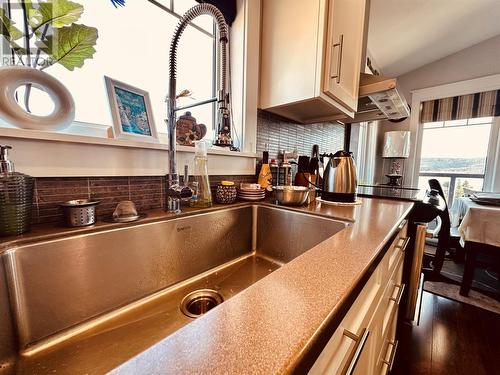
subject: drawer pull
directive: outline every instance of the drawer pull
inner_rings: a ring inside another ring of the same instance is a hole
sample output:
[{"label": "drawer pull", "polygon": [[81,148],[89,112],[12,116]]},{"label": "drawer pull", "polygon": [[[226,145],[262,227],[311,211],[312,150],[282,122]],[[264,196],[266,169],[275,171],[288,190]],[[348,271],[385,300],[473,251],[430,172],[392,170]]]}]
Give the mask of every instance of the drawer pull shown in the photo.
[{"label": "drawer pull", "polygon": [[381,361],[388,366],[386,371],[385,374],[392,371],[393,363],[394,365],[395,356],[397,351],[398,345],[398,340],[396,340],[388,343],[391,345],[392,349],[390,357],[388,361],[387,361],[384,359]]},{"label": "drawer pull", "polygon": [[[395,249],[401,250],[401,252],[405,252],[410,239],[410,237],[403,237],[405,238],[400,238],[398,241],[398,243],[395,247]],[[400,245],[399,243],[402,239],[403,241]]]},{"label": "drawer pull", "polygon": [[398,231],[402,230],[407,223],[408,222],[405,218],[400,224],[397,229],[398,229]]},{"label": "drawer pull", "polygon": [[346,329],[344,329],[344,335],[349,338],[356,342],[356,344],[352,352],[349,356],[349,360],[344,368],[341,373],[343,375],[351,375],[354,370],[368,338],[370,333],[365,327],[359,335],[353,333]]},{"label": "drawer pull", "polygon": [[[330,72],[331,76],[331,80],[332,79],[336,78],[336,83],[338,84],[340,83],[341,69],[342,58],[343,44],[343,34],[340,34],[339,38],[339,42],[333,44],[332,47],[332,59],[333,57],[333,52],[335,48],[335,47],[339,47],[339,49],[337,61],[337,67],[336,72],[333,76]],[[333,65],[334,64],[330,65],[333,66]]]},{"label": "drawer pull", "polygon": [[399,288],[398,295],[395,297],[390,297],[389,300],[394,301],[398,306],[400,303],[404,292],[405,286],[405,284],[400,284],[402,285],[395,285],[395,287]]}]

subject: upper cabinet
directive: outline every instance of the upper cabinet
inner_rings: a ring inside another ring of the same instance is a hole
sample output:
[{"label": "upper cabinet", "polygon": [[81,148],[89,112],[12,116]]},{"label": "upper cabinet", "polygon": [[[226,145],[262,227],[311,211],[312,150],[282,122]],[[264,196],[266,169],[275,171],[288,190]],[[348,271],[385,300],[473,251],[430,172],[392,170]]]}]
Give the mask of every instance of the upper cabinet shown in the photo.
[{"label": "upper cabinet", "polygon": [[262,13],[260,95],[259,107],[266,110],[302,123],[310,123],[340,119],[346,115],[353,117],[357,109],[359,82],[362,63],[366,49],[367,11],[368,7],[367,0],[262,0]]}]

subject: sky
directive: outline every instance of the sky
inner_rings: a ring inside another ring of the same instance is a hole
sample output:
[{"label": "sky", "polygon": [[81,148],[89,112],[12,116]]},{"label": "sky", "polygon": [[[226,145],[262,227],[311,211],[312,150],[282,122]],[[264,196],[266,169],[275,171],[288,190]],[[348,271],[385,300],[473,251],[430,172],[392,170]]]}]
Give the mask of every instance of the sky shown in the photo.
[{"label": "sky", "polygon": [[421,158],[473,158],[486,157],[488,147],[491,124],[485,124],[483,125],[466,126],[460,127],[446,128],[425,129],[423,133],[422,150]]}]

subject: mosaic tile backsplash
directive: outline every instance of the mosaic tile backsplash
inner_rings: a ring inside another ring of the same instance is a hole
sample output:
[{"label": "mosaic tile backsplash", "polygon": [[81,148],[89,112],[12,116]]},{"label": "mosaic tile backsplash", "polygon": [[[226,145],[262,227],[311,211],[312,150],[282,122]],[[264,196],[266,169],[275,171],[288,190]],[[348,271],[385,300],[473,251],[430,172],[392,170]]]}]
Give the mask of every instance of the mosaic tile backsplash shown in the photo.
[{"label": "mosaic tile backsplash", "polygon": [[[62,222],[62,212],[58,204],[73,199],[95,199],[101,202],[95,209],[99,220],[111,216],[118,202],[125,200],[130,200],[134,202],[139,212],[164,207],[166,176],[145,176],[143,177],[51,177],[36,178],[33,208],[33,223],[53,223]],[[230,176],[222,176],[212,175],[210,179],[211,187],[214,192],[218,183],[222,180],[231,180],[237,182],[256,182],[256,177],[252,175]]]},{"label": "mosaic tile backsplash", "polygon": [[343,125],[338,123],[321,123],[302,125],[268,112],[259,110],[257,124],[257,151],[260,157],[267,147],[271,159],[278,159],[278,153],[284,150],[288,151],[292,151],[296,148],[299,155],[311,156],[312,146],[318,143],[320,152],[333,153],[339,150],[343,149],[344,143],[345,129]]}]

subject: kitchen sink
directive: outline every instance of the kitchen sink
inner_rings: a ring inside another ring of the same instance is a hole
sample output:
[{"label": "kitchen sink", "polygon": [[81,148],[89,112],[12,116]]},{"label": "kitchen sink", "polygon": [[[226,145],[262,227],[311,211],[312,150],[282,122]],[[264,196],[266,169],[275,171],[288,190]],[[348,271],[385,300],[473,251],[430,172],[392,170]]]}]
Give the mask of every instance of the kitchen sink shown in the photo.
[{"label": "kitchen sink", "polygon": [[12,319],[15,357],[0,358],[0,370],[34,374],[56,373],[104,373],[116,367],[235,295],[344,228],[347,224],[331,219],[267,205],[246,205],[153,222],[100,231],[18,246],[4,251],[0,278],[5,277],[11,306],[0,305],[0,315]]}]

